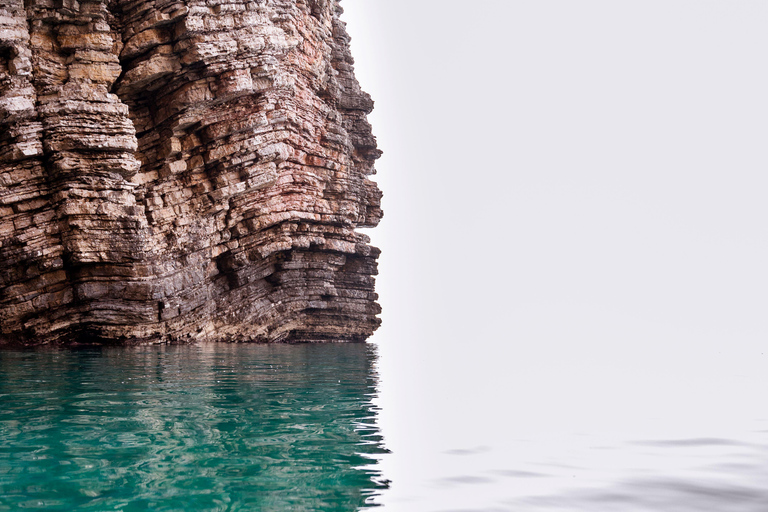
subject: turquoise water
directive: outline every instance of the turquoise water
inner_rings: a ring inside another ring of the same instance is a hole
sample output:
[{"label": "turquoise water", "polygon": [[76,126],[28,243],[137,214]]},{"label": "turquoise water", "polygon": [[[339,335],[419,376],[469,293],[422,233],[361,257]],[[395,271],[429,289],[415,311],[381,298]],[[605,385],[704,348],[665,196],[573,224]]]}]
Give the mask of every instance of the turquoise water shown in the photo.
[{"label": "turquoise water", "polygon": [[0,351],[0,511],[32,510],[69,511],[272,510],[345,511],[368,507],[388,484],[377,467],[377,457],[386,452],[377,424],[377,410],[372,403],[377,384],[375,347],[367,345],[258,346],[221,344],[190,347],[139,347],[72,350]]}]

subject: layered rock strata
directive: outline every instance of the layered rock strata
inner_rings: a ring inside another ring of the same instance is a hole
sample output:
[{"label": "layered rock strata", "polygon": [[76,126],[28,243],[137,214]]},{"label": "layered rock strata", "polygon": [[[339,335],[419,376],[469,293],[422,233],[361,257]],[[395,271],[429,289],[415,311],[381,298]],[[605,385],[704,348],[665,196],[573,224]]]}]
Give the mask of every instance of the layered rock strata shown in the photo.
[{"label": "layered rock strata", "polygon": [[356,228],[376,226],[381,217],[380,192],[370,178],[379,152],[366,117],[373,103],[357,84],[338,0],[0,0],[0,344],[91,342],[139,343],[208,340],[247,341],[361,341],[379,325],[374,282],[378,252]]}]

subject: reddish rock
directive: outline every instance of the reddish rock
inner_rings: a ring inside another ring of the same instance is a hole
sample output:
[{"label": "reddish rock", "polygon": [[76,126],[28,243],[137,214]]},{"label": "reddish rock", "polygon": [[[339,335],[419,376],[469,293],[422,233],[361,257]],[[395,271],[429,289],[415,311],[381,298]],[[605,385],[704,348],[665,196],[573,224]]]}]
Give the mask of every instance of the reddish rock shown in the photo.
[{"label": "reddish rock", "polygon": [[366,118],[373,104],[356,81],[338,0],[5,0],[0,6],[0,268],[0,344],[87,343],[159,343],[200,341],[363,341],[379,326],[374,280],[378,251],[356,227],[374,227],[381,219],[380,191],[369,178],[380,153]]}]

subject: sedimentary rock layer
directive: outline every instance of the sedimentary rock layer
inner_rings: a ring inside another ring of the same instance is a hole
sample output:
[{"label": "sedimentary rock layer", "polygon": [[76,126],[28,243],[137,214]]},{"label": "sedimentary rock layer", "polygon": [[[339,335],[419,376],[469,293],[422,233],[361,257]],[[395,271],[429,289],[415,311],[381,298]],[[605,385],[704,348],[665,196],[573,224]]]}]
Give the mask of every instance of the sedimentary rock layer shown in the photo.
[{"label": "sedimentary rock layer", "polygon": [[338,0],[0,0],[0,344],[91,342],[142,343],[205,340],[254,341],[358,341],[367,338],[379,324],[374,281],[378,251],[356,227],[375,227],[381,217],[380,192],[370,178],[379,152],[366,117],[373,103],[356,81]]}]

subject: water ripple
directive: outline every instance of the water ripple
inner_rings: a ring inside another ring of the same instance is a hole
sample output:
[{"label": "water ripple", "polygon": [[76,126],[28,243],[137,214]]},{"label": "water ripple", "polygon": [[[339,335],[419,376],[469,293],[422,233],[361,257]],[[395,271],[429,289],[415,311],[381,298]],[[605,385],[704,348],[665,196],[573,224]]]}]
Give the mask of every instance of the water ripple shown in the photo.
[{"label": "water ripple", "polygon": [[590,490],[578,490],[553,496],[544,496],[514,501],[517,506],[523,505],[532,510],[542,508],[549,510],[624,512],[648,512],[661,510],[671,512],[698,512],[702,511],[735,512],[755,512],[768,510],[768,492],[755,487],[713,480],[709,481],[699,480],[695,482],[671,478],[639,479],[623,482],[609,488]]},{"label": "water ripple", "polygon": [[67,351],[5,351],[0,354],[0,511],[31,510],[195,510],[226,511],[249,510],[356,510],[367,506],[389,484],[376,467],[376,458],[386,451],[377,424],[377,412],[371,401],[377,394],[376,357],[373,347],[362,345],[281,346],[209,345],[193,347],[118,348]]}]

